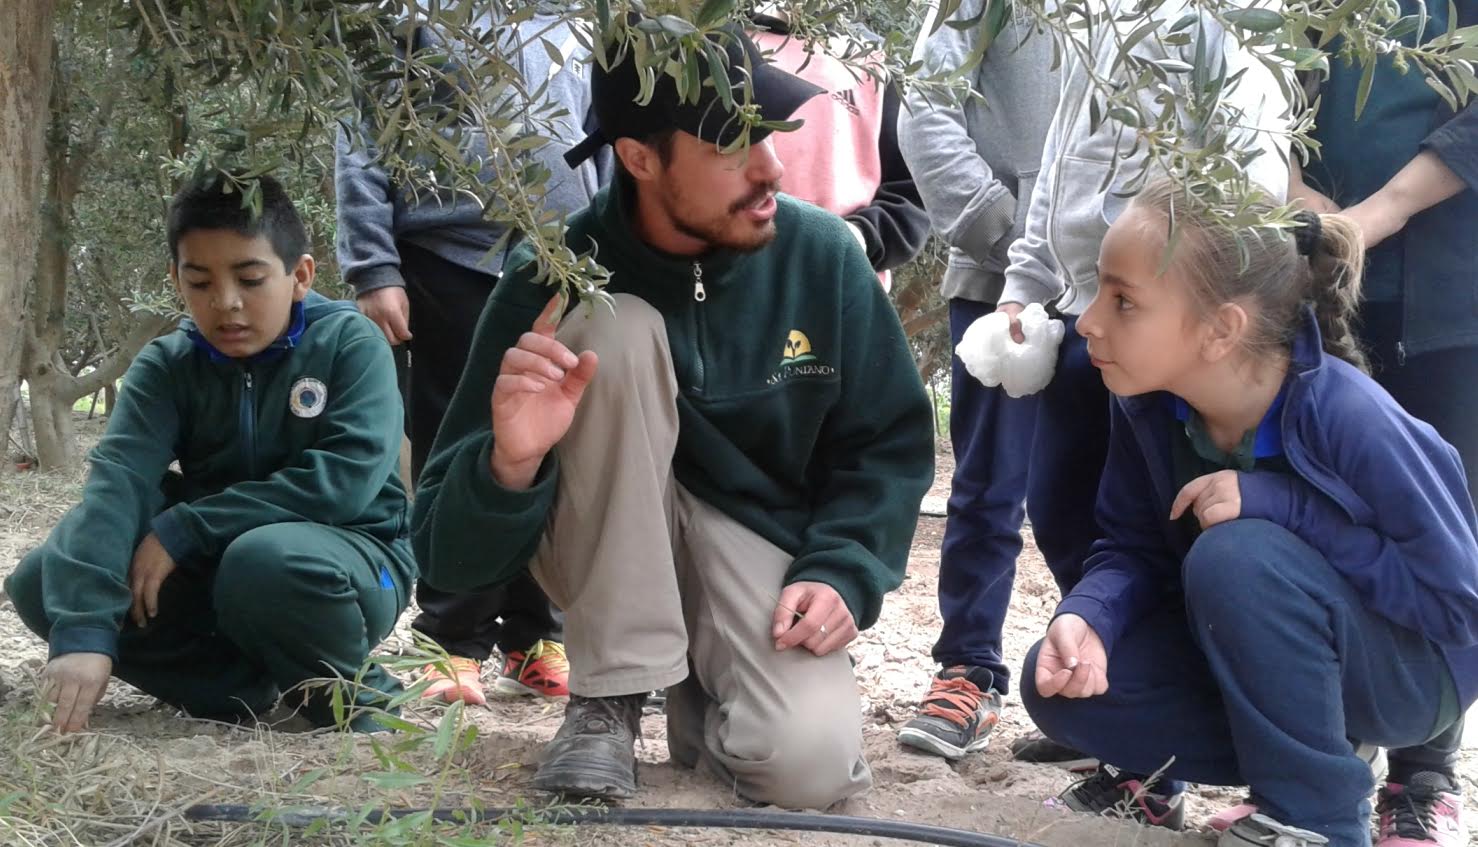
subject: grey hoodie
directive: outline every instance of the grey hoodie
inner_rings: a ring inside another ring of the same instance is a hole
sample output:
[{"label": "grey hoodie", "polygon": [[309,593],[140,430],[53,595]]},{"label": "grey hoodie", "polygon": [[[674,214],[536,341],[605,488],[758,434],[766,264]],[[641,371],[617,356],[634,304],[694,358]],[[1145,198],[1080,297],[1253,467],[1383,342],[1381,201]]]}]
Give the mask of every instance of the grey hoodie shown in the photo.
[{"label": "grey hoodie", "polygon": [[[1039,166],[1044,139],[1058,100],[1058,74],[1051,68],[1053,49],[1050,34],[1034,32],[1031,17],[1018,13],[988,50],[969,78],[972,89],[982,95],[959,102],[947,96],[926,96],[917,91],[910,93],[898,124],[899,144],[919,190],[935,233],[950,246],[948,265],[941,295],[994,304],[1001,293],[1009,246],[1021,233]],[[978,23],[961,30],[945,24],[917,45],[915,58],[923,58],[923,74],[947,73],[960,67],[976,51],[984,24]],[[984,0],[964,0],[953,20],[967,21],[981,16]]]},{"label": "grey hoodie", "polygon": [[[1065,314],[1078,315],[1084,312],[1098,291],[1097,266],[1100,245],[1110,225],[1130,202],[1122,190],[1139,173],[1147,155],[1142,152],[1120,161],[1106,190],[1102,189],[1118,150],[1134,149],[1134,132],[1120,122],[1107,118],[1093,131],[1088,99],[1093,85],[1075,51],[1065,50],[1060,103],[1043,149],[1041,177],[1035,185],[1023,236],[1010,247],[1010,261],[1000,302],[1054,303]],[[1206,39],[1204,53],[1213,77],[1224,66],[1228,78],[1243,73],[1240,83],[1229,89],[1218,107],[1244,128],[1236,133],[1237,146],[1251,145],[1262,151],[1248,168],[1250,179],[1281,200],[1286,194],[1289,172],[1286,157],[1289,104],[1275,76],[1191,0],[1170,0],[1154,11],[1161,28],[1135,43],[1131,53],[1147,60],[1174,60],[1188,64],[1196,60],[1200,38]],[[1095,75],[1112,79],[1120,44],[1106,28],[1098,27],[1087,49]],[[1144,20],[1124,13],[1134,0],[1088,0],[1089,9],[1113,8],[1124,38]],[[1161,39],[1175,21],[1197,12],[1205,28],[1188,27],[1189,43],[1178,47]],[[1158,90],[1149,86],[1137,94],[1151,112],[1158,111]],[[1170,84],[1178,93],[1189,83],[1189,74],[1172,74]],[[1182,105],[1182,120],[1192,125]]]},{"label": "grey hoodie", "polygon": [[[411,243],[463,267],[494,275],[501,271],[503,255],[487,256],[506,228],[484,218],[479,204],[444,192],[439,197],[422,193],[420,202],[397,186],[392,186],[373,149],[374,130],[366,126],[355,139],[340,128],[336,150],[337,235],[336,251],[343,278],[360,294],[387,286],[403,286],[397,241]],[[557,137],[532,155],[551,172],[544,201],[549,208],[571,214],[587,205],[600,185],[596,163],[588,162],[573,171],[563,162],[562,154],[583,136],[582,123],[589,107],[589,55],[558,16],[541,13],[517,26],[517,42],[527,45],[521,50],[509,49],[509,60],[534,90],[547,81],[546,96],[566,113],[555,121]],[[467,161],[487,157],[487,143],[480,129],[466,128],[461,141]],[[421,26],[412,35],[412,50],[451,51],[429,26]],[[565,57],[564,65],[556,65],[540,42],[539,35]],[[484,16],[481,24],[492,30],[492,20]]]}]

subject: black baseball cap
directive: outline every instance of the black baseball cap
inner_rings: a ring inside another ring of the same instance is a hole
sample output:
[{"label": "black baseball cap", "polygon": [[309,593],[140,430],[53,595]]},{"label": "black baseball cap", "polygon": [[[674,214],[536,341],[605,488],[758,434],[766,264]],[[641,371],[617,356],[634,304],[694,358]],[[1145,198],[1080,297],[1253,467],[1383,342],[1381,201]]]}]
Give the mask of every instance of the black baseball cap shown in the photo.
[{"label": "black baseball cap", "polygon": [[[667,129],[680,129],[711,143],[726,145],[736,141],[744,125],[726,108],[715,86],[705,84],[696,103],[680,101],[674,79],[659,72],[652,99],[644,106],[636,102],[640,92],[640,79],[633,53],[629,50],[620,63],[607,70],[595,62],[591,78],[591,94],[597,129],[563,156],[572,169],[590,157],[602,146],[623,137],[643,139]],[[749,75],[750,101],[758,106],[764,121],[786,121],[802,103],[823,92],[821,88],[782,70],[763,58],[755,44],[741,28],[731,25],[712,32],[707,38],[726,58],[727,75],[736,105],[743,102],[741,86]],[[773,130],[755,126],[749,133],[750,142],[759,142]],[[711,66],[702,60],[705,70]]]}]

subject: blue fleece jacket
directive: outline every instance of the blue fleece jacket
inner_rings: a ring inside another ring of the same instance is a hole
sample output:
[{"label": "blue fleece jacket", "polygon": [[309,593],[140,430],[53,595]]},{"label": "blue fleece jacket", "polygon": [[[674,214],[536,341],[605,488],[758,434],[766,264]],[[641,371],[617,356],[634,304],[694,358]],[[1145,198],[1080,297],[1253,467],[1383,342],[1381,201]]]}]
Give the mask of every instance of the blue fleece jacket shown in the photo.
[{"label": "blue fleece jacket", "polygon": [[[1325,556],[1356,589],[1367,608],[1430,639],[1445,655],[1464,708],[1478,699],[1478,523],[1458,455],[1430,426],[1410,416],[1374,381],[1350,365],[1324,353],[1312,312],[1308,312],[1295,342],[1280,422],[1284,453],[1295,474],[1260,471],[1239,474],[1243,518],[1269,520],[1289,529]],[[1129,625],[1182,592],[1181,566],[1193,539],[1167,516],[1177,491],[1173,481],[1172,428],[1176,423],[1174,396],[1165,393],[1113,398],[1111,444],[1098,499],[1098,519],[1107,536],[1095,544],[1082,579],[1056,610],[1084,617],[1110,650]]]},{"label": "blue fleece jacket", "polygon": [[[1413,216],[1402,231],[1371,250],[1367,258],[1365,288],[1371,300],[1399,300],[1402,323],[1398,356],[1416,355],[1444,349],[1478,345],[1478,240],[1474,235],[1478,215],[1478,97],[1455,111],[1423,84],[1415,67],[1404,73],[1395,68],[1392,55],[1379,56],[1365,109],[1358,122],[1354,116],[1364,70],[1359,64],[1342,60],[1331,62],[1330,77],[1320,90],[1321,105],[1313,137],[1322,143],[1320,158],[1307,171],[1308,178],[1343,208],[1366,199],[1420,152],[1431,151],[1462,179],[1467,188],[1447,200]],[[1410,46],[1442,35],[1452,23],[1461,28],[1478,26],[1478,3],[1467,0],[1453,4],[1427,1],[1432,16],[1424,35],[1411,34],[1401,40]],[[1416,0],[1399,0],[1402,15],[1418,13]],[[1335,41],[1328,49],[1337,51],[1343,42]]]}]

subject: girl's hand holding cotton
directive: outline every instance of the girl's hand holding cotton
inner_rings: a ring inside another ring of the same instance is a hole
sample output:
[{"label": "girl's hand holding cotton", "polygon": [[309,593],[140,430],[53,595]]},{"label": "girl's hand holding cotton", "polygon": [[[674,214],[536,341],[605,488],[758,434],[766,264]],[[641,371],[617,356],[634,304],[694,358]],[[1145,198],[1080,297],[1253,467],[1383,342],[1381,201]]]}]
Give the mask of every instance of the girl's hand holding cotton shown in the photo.
[{"label": "girl's hand holding cotton", "polygon": [[1223,470],[1194,479],[1183,487],[1172,504],[1170,519],[1175,521],[1189,508],[1196,517],[1203,531],[1217,524],[1237,519],[1241,514],[1242,503],[1240,494],[1239,473],[1234,470]]},{"label": "girl's hand holding cotton", "polygon": [[955,351],[971,375],[988,387],[1002,386],[1009,396],[1017,398],[1041,391],[1051,381],[1055,368],[1058,347],[1066,332],[1062,321],[1049,318],[1042,305],[1033,303],[1024,309],[1019,318],[1024,342],[1018,343],[1010,337],[1010,316],[1002,312],[995,312],[978,319],[968,327]]}]

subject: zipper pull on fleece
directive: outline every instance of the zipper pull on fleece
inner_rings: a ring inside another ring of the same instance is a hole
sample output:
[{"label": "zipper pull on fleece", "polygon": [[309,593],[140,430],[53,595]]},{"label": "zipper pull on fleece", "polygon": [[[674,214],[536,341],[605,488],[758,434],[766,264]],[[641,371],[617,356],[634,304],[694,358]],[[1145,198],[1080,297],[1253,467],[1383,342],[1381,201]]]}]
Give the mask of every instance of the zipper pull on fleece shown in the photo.
[{"label": "zipper pull on fleece", "polygon": [[702,302],[706,300],[706,293],[702,279],[703,271],[700,263],[694,260],[693,265],[694,293],[693,294],[695,301]]}]

